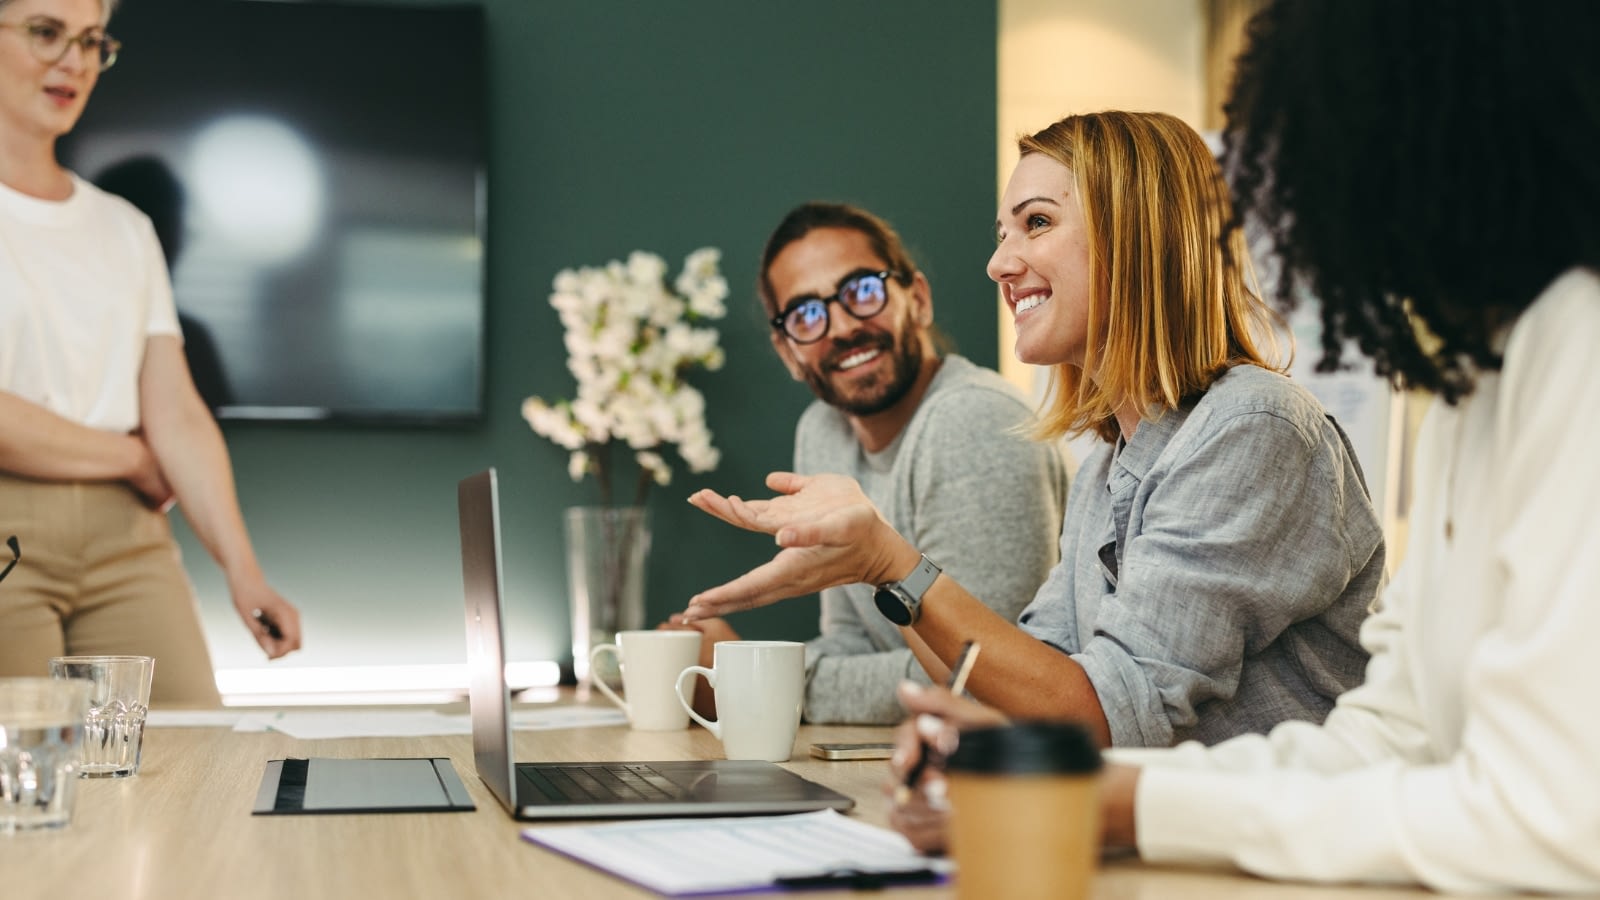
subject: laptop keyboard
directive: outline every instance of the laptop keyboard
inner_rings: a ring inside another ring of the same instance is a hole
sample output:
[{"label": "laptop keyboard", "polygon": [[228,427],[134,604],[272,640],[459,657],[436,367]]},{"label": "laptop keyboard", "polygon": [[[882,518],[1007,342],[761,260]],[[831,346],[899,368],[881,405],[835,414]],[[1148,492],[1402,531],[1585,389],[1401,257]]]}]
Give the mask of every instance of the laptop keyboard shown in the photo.
[{"label": "laptop keyboard", "polygon": [[678,787],[648,766],[631,764],[593,765],[524,765],[517,766],[519,774],[552,802],[632,803],[670,800],[678,797]]}]

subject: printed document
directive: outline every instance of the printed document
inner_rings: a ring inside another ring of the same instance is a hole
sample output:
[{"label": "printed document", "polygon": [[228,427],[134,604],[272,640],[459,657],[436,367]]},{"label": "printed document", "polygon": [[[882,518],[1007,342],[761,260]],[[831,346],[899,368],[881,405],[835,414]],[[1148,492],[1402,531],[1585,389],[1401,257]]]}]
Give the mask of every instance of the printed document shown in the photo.
[{"label": "printed document", "polygon": [[842,872],[898,872],[927,869],[943,875],[952,870],[949,861],[920,856],[899,833],[853,820],[831,809],[817,812],[779,816],[646,820],[583,826],[525,827],[522,837],[651,890],[670,896],[692,896],[772,888],[780,878]]}]

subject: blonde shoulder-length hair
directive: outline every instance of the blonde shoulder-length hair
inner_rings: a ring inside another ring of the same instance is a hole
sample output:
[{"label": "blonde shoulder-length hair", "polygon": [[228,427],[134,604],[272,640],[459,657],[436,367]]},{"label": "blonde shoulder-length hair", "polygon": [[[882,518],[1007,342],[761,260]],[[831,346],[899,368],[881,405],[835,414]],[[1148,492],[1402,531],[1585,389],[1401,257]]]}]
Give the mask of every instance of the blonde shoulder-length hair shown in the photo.
[{"label": "blonde shoulder-length hair", "polygon": [[1072,172],[1089,242],[1088,272],[1092,289],[1083,368],[1062,363],[1051,368],[1049,398],[1040,412],[1035,437],[1052,438],[1092,431],[1109,443],[1119,435],[1116,411],[1130,404],[1151,420],[1206,389],[1229,367],[1248,363],[1283,372],[1274,327],[1278,318],[1248,282],[1254,281],[1241,230],[1233,226],[1229,192],[1214,156],[1200,136],[1183,121],[1166,114],[1110,111],[1069,117],[1017,142],[1022,155],[1043,154]]}]

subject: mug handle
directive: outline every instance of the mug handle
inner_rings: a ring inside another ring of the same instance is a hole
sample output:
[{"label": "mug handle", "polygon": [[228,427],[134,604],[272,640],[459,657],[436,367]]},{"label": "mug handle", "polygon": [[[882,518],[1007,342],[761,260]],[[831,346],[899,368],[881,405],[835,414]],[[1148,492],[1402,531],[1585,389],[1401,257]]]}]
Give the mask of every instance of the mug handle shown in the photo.
[{"label": "mug handle", "polygon": [[618,656],[620,661],[620,651],[617,645],[612,643],[602,643],[593,647],[589,655],[591,675],[590,683],[626,713],[631,718],[631,711],[626,701],[621,698],[605,683],[604,679],[592,677],[592,673],[598,670],[598,658],[602,653],[609,652]]},{"label": "mug handle", "polygon": [[681,705],[691,718],[709,730],[720,741],[722,737],[722,730],[719,722],[706,719],[694,711],[691,700],[685,698],[684,687],[686,679],[690,682],[692,692],[693,679],[697,675],[704,675],[714,691],[717,679],[715,670],[700,666],[692,666],[683,670],[678,677],[675,687],[675,692]]}]

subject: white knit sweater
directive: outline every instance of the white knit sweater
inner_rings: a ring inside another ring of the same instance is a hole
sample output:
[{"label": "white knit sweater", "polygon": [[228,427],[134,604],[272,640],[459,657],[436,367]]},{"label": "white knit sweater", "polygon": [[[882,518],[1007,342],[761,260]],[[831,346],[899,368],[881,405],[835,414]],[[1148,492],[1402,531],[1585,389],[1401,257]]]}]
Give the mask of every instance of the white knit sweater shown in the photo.
[{"label": "white knit sweater", "polygon": [[1214,746],[1114,753],[1116,760],[1145,764],[1136,801],[1139,850],[1151,861],[1229,863],[1266,877],[1320,881],[1416,882],[1445,891],[1521,890],[1600,893],[1600,524],[1600,276],[1574,269],[1555,281],[1505,336],[1503,371],[1480,378],[1477,389],[1458,409],[1435,403],[1418,438],[1409,546],[1404,563],[1361,634],[1372,655],[1364,685],[1343,696],[1323,727],[1294,723]]}]

